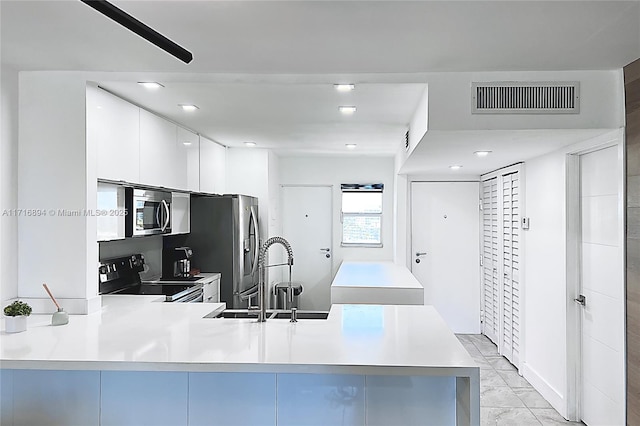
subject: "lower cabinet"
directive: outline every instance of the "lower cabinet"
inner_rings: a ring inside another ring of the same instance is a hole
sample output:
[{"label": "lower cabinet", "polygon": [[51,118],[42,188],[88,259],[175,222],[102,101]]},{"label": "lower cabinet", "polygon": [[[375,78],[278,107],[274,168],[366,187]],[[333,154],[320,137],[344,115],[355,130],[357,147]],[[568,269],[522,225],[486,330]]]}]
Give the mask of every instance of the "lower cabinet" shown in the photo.
[{"label": "lower cabinet", "polygon": [[212,280],[207,282],[203,284],[203,303],[219,303],[220,299],[220,275],[215,276]]},{"label": "lower cabinet", "polygon": [[[308,374],[237,372],[109,371],[2,370],[0,372],[2,381],[3,425],[100,425],[137,426],[141,425],[282,426],[326,425],[365,426],[401,425],[406,426],[470,424],[456,421],[456,377],[404,376],[384,376],[348,374]],[[225,354],[218,354],[218,359],[223,360]]]}]

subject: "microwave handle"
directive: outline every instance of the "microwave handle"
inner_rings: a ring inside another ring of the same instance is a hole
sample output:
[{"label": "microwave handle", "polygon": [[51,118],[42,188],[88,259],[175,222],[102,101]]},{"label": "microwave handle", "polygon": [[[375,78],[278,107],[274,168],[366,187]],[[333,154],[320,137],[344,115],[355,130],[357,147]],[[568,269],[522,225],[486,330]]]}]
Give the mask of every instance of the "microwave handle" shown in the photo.
[{"label": "microwave handle", "polygon": [[160,225],[161,221],[162,223],[161,216],[162,210],[160,205],[158,205],[155,216],[157,224]]},{"label": "microwave handle", "polygon": [[170,222],[170,211],[168,203],[164,200],[161,201],[166,213],[166,218],[161,230],[164,232],[168,226]]}]

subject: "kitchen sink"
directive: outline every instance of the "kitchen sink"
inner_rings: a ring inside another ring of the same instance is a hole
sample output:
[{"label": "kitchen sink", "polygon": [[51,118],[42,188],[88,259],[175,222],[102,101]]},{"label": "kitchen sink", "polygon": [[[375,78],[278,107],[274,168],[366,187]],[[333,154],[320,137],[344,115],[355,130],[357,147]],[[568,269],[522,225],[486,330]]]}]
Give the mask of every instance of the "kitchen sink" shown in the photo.
[{"label": "kitchen sink", "polygon": [[[220,312],[208,314],[204,318],[217,318],[226,319],[230,318],[241,319],[257,319],[257,311],[249,311],[245,309],[227,309]],[[327,319],[329,312],[327,311],[313,311],[297,310],[297,317],[299,320],[314,319],[319,319],[323,320]],[[291,319],[291,312],[287,310],[267,310],[267,319]]]}]

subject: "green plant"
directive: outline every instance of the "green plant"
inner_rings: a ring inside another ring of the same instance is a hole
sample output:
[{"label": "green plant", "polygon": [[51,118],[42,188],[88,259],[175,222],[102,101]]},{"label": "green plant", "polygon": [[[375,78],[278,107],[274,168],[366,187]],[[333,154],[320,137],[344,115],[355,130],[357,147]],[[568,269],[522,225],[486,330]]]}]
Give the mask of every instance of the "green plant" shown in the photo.
[{"label": "green plant", "polygon": [[4,308],[4,314],[7,316],[28,316],[32,313],[32,308],[26,303],[19,301],[15,301],[9,305]]}]

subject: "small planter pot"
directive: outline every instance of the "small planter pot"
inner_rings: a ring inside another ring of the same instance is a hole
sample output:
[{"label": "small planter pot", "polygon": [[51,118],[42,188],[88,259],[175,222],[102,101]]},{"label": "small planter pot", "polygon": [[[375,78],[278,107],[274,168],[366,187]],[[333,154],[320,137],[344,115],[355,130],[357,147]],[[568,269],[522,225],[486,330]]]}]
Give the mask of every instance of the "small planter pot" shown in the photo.
[{"label": "small planter pot", "polygon": [[26,331],[27,327],[27,316],[21,315],[23,316],[5,316],[5,331],[8,333],[16,333]]}]

